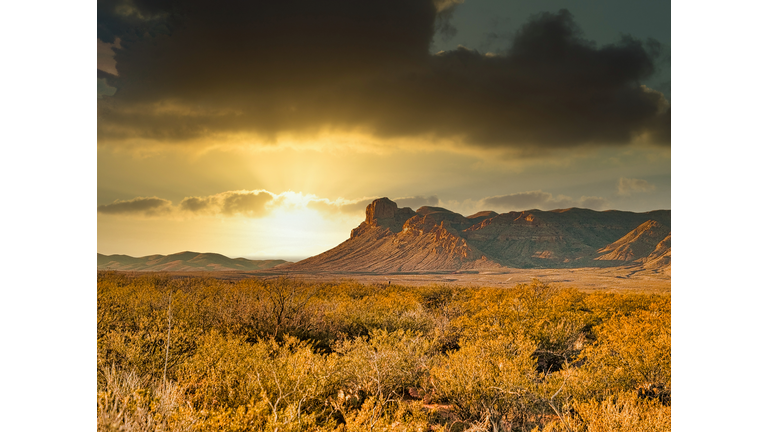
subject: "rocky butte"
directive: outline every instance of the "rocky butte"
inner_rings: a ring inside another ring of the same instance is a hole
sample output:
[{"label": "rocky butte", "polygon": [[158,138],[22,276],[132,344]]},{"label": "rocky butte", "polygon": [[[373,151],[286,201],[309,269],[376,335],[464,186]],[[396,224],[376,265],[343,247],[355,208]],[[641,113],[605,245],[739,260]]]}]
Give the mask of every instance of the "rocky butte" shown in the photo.
[{"label": "rocky butte", "polygon": [[352,231],[349,239],[332,249],[294,264],[280,266],[285,270],[308,272],[350,272],[381,273],[486,270],[501,270],[505,268],[563,268],[636,266],[640,269],[669,274],[671,258],[671,210],[662,210],[640,213],[621,211],[598,211],[576,208],[549,211],[531,210],[499,214],[492,211],[483,211],[467,217],[440,207],[400,208],[389,198],[379,198],[367,206],[365,221]]}]

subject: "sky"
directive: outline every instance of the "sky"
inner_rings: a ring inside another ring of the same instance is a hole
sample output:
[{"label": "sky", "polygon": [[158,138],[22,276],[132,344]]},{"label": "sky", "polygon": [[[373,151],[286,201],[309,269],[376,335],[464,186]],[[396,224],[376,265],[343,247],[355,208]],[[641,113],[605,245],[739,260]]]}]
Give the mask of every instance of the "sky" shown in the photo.
[{"label": "sky", "polygon": [[430,0],[226,2],[119,0],[98,2],[97,51],[97,237],[99,253],[141,256],[185,251],[216,252],[232,257],[300,259],[323,252],[344,241],[364,217],[364,207],[374,199],[387,196],[402,207],[439,206],[467,215],[486,209],[500,212],[577,207],[604,210],[646,211],[671,208],[671,2]]}]

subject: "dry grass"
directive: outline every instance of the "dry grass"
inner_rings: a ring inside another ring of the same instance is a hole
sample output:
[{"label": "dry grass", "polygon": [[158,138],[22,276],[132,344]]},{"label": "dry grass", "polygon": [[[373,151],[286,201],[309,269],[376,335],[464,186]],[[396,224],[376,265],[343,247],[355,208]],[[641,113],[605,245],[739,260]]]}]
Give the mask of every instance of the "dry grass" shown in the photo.
[{"label": "dry grass", "polygon": [[225,280],[239,280],[251,278],[273,279],[285,276],[293,279],[316,282],[331,282],[343,280],[353,280],[365,284],[377,283],[419,286],[438,284],[461,286],[492,287],[512,287],[522,283],[529,283],[535,279],[545,283],[566,288],[575,288],[584,292],[658,293],[656,294],[671,293],[671,279],[669,275],[641,271],[636,267],[595,268],[555,269],[509,269],[502,271],[456,272],[418,272],[377,274],[373,273],[321,272],[314,273],[265,271],[251,272],[230,271],[222,272],[173,272],[167,273],[174,277],[209,277]]}]

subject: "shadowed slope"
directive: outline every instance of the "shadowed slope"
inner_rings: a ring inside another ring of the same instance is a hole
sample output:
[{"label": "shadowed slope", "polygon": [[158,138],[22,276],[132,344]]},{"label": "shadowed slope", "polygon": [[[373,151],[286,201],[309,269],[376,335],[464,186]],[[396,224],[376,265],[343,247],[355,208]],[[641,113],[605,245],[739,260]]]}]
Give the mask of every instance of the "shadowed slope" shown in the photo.
[{"label": "shadowed slope", "polygon": [[644,269],[658,273],[663,273],[669,275],[671,274],[671,234],[668,234],[663,240],[658,243],[653,251],[646,257],[641,259]]},{"label": "shadowed slope", "polygon": [[670,234],[670,228],[654,220],[650,220],[645,222],[624,236],[620,239],[601,249],[597,252],[604,254],[594,259],[601,260],[633,261],[648,256],[657,246],[662,240]]}]

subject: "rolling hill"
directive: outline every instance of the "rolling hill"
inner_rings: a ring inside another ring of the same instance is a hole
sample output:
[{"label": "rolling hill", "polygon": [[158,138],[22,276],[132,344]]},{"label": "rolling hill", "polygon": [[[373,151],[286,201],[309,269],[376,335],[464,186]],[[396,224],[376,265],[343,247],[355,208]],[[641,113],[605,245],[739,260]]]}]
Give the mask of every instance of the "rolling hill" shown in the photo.
[{"label": "rolling hill", "polygon": [[289,262],[282,260],[251,260],[243,258],[229,258],[221,254],[191,252],[187,251],[169,255],[153,255],[137,258],[126,255],[109,255],[97,254],[97,266],[99,270],[136,271],[228,271],[233,270],[244,271],[269,269]]}]

